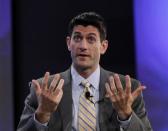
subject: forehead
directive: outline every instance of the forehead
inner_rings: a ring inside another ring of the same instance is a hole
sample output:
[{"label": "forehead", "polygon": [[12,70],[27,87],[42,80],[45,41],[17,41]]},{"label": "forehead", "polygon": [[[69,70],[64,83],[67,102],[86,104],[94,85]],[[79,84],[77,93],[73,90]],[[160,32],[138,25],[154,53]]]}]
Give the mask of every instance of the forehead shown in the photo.
[{"label": "forehead", "polygon": [[72,34],[74,34],[79,33],[83,35],[87,35],[92,34],[96,36],[99,36],[99,32],[97,28],[91,25],[85,26],[81,25],[77,25],[75,26],[74,26]]}]

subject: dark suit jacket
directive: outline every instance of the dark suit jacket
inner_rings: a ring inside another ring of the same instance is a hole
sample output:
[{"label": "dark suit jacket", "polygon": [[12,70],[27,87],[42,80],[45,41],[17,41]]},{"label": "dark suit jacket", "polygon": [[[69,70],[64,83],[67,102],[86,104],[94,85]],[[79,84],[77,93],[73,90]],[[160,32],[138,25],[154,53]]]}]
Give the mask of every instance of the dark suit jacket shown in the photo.
[{"label": "dark suit jacket", "polygon": [[[61,76],[65,81],[63,89],[63,97],[56,111],[53,113],[51,118],[46,129],[45,127],[44,130],[49,131],[71,131],[72,125],[72,93],[70,68],[66,71],[61,73]],[[100,82],[99,89],[100,91],[99,96],[101,101],[99,103],[99,126],[101,131],[119,131],[120,129],[119,123],[117,120],[117,116],[116,112],[113,108],[110,100],[104,98],[105,94],[105,82],[108,81],[109,76],[115,74],[113,73],[105,70],[101,68],[100,75]],[[20,120],[17,130],[18,131],[39,131],[34,120],[34,114],[36,109],[38,105],[37,100],[34,89],[35,88],[31,87],[30,93],[26,99],[25,102],[25,106],[22,114]],[[134,102],[132,106],[132,107],[134,111],[129,125],[127,129],[124,130],[128,131],[152,131],[149,121],[147,117],[143,99],[141,94]],[[132,79],[131,81],[132,85],[132,91],[136,89],[140,83],[136,80]],[[120,75],[120,78],[123,85],[124,88],[125,86],[125,79],[123,75]],[[53,77],[52,75],[49,80],[49,85],[53,78]],[[42,78],[38,80],[41,84]]]}]

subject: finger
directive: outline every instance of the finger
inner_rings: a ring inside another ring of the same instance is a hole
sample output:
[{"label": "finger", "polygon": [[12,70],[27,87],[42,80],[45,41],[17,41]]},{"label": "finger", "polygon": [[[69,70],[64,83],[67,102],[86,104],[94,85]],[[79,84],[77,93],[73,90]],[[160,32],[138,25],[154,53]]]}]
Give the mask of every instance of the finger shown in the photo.
[{"label": "finger", "polygon": [[108,96],[112,96],[112,93],[110,87],[108,83],[105,83],[106,93],[107,91]]},{"label": "finger", "polygon": [[107,83],[105,83],[106,93],[107,91],[108,96],[109,96],[111,101],[114,102],[115,100],[114,94],[111,92],[110,85]]},{"label": "finger", "polygon": [[60,78],[60,74],[56,74],[53,79],[50,85],[50,89],[49,87],[50,91],[54,91],[56,87],[56,85],[57,85]]},{"label": "finger", "polygon": [[131,76],[127,75],[125,77],[126,84],[125,93],[128,95],[132,94],[131,93],[131,82],[130,77]]},{"label": "finger", "polygon": [[38,81],[33,79],[32,82],[32,84],[35,86],[33,86],[35,90],[36,94],[37,95],[38,95],[42,92],[41,91],[40,85]]},{"label": "finger", "polygon": [[132,94],[132,95],[134,99],[134,100],[141,94],[142,90],[146,89],[146,87],[144,86],[139,86]]},{"label": "finger", "polygon": [[109,80],[111,92],[112,92],[112,95],[117,96],[117,92],[118,93],[115,85],[113,76],[110,76]]},{"label": "finger", "polygon": [[[62,90],[64,83],[64,79],[60,79],[59,83],[58,83],[57,87],[56,87],[54,92],[56,92]],[[56,94],[57,96],[57,93]]]},{"label": "finger", "polygon": [[53,93],[51,94],[54,95],[54,100],[55,100],[58,105],[62,97],[63,93],[63,91],[61,90],[57,90]]},{"label": "finger", "polygon": [[42,81],[42,88],[43,90],[47,90],[48,89],[47,85],[48,87],[48,81],[50,73],[48,72],[46,72]]},{"label": "finger", "polygon": [[124,95],[123,86],[122,85],[118,74],[114,74],[114,79],[116,84],[116,88],[118,92],[118,93],[120,96]]}]

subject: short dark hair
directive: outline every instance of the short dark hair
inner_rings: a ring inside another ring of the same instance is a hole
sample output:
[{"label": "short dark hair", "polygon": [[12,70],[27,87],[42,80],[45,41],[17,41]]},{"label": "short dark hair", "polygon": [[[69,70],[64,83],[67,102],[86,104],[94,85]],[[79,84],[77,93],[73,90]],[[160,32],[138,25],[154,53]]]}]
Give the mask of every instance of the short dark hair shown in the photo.
[{"label": "short dark hair", "polygon": [[97,28],[99,32],[100,36],[100,40],[102,41],[106,39],[107,31],[105,23],[104,18],[98,14],[94,12],[85,12],[83,13],[78,15],[71,20],[69,24],[68,31],[68,35],[71,36],[72,34],[73,28],[77,25],[81,25],[86,26],[91,25]]}]

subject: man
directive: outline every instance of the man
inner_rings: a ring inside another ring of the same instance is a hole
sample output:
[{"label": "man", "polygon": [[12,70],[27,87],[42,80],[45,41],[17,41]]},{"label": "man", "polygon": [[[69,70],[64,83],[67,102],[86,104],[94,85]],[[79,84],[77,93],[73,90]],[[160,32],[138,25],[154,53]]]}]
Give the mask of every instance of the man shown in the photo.
[{"label": "man", "polygon": [[46,72],[43,78],[36,80],[32,80],[31,92],[25,101],[25,105],[17,131],[39,131],[43,130],[52,131],[68,131],[85,130],[90,131],[94,130],[109,131],[152,131],[151,127],[147,117],[141,92],[145,87],[140,85],[138,81],[130,78],[127,74],[126,76],[116,74],[105,70],[99,66],[100,56],[104,54],[108,47],[108,42],[106,39],[106,29],[103,18],[99,15],[93,12],[85,12],[72,19],[69,25],[69,34],[66,40],[68,49],[71,53],[72,63],[71,67],[67,71],[54,75],[50,76],[48,71]]}]

